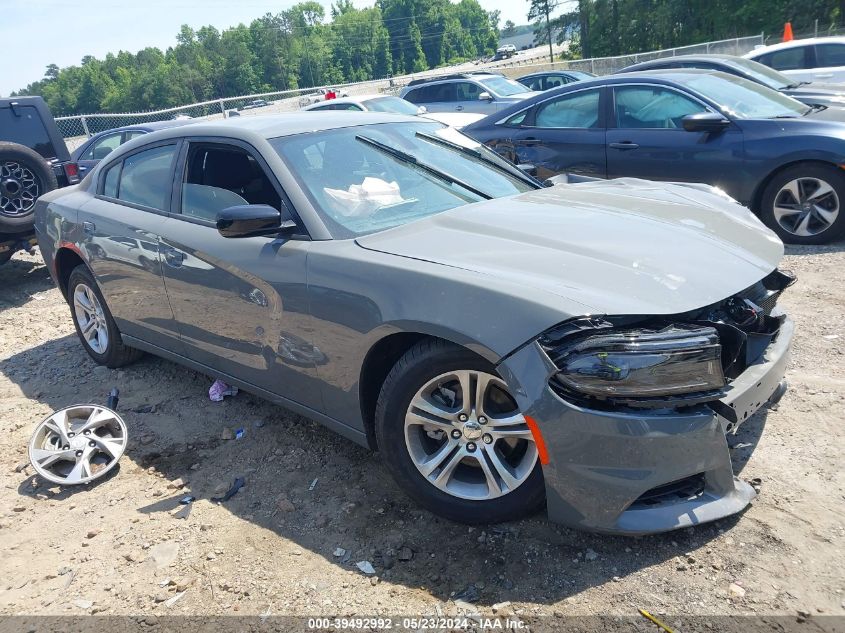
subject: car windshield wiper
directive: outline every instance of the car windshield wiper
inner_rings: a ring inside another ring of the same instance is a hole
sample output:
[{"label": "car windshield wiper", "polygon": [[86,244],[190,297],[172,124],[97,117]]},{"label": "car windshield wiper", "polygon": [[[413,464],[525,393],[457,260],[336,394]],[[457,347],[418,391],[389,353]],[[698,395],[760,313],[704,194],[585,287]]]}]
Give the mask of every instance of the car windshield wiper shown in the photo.
[{"label": "car windshield wiper", "polygon": [[421,132],[416,132],[416,136],[434,143],[454,150],[458,152],[478,159],[511,176],[517,177],[533,186],[537,187],[538,183],[532,178],[517,167],[512,169],[504,165],[500,164],[488,157],[480,150],[465,147],[459,144],[436,136]]},{"label": "car windshield wiper", "polygon": [[808,85],[812,82],[806,81],[799,81],[801,82],[797,82],[790,84],[784,86],[783,89],[795,89],[800,87],[804,85]]},{"label": "car windshield wiper", "polygon": [[357,135],[356,140],[367,144],[388,155],[393,157],[402,162],[410,164],[423,171],[447,183],[457,185],[486,200],[490,200],[494,197],[482,191],[465,182],[420,161],[413,155],[389,146],[374,139],[365,136]]}]

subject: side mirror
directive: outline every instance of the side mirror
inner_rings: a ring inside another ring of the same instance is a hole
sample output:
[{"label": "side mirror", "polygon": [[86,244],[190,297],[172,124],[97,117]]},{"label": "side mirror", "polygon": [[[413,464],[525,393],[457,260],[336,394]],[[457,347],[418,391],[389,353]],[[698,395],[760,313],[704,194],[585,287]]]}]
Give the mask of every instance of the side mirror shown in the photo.
[{"label": "side mirror", "polygon": [[537,167],[533,164],[527,163],[517,164],[518,169],[531,176],[536,178],[537,172]]},{"label": "side mirror", "polygon": [[421,105],[418,108],[417,114],[420,115],[426,114],[427,113],[427,109],[426,107]]},{"label": "side mirror", "polygon": [[255,205],[241,205],[229,207],[218,213],[216,225],[219,232],[223,237],[234,238],[274,235],[295,229],[296,225],[287,211],[281,212],[268,205],[259,204]]},{"label": "side mirror", "polygon": [[492,101],[492,95],[488,92],[484,91],[479,94],[478,99],[484,101]]},{"label": "side mirror", "polygon": [[724,131],[730,125],[730,121],[720,114],[709,112],[705,112],[688,115],[683,117],[682,122],[684,130],[691,132],[699,132],[716,133]]}]

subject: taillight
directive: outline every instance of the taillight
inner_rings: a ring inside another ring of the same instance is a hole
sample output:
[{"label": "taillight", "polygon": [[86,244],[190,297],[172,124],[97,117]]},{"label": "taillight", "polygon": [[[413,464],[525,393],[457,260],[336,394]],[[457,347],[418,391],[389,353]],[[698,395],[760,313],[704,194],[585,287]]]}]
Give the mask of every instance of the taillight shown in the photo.
[{"label": "taillight", "polygon": [[73,162],[69,162],[64,164],[63,168],[69,184],[75,184],[79,182],[79,168],[77,163]]}]

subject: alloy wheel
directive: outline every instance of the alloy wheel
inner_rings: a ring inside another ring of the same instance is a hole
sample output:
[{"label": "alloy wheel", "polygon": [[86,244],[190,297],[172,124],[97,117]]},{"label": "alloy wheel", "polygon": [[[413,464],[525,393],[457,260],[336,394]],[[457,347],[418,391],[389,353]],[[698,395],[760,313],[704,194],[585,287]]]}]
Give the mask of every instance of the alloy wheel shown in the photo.
[{"label": "alloy wheel", "polygon": [[105,354],[108,349],[109,341],[108,327],[104,311],[102,306],[93,290],[85,284],[81,283],[75,287],[73,298],[74,313],[83,339],[90,348],[98,354]]},{"label": "alloy wheel", "polygon": [[21,216],[30,212],[40,194],[40,185],[38,179],[30,169],[15,161],[6,161],[0,164],[0,213],[9,216]]},{"label": "alloy wheel", "polygon": [[821,179],[813,177],[793,179],[785,184],[776,195],[774,201],[774,217],[782,229],[794,235],[806,237],[825,232],[836,220],[840,211],[840,202],[837,193],[829,183]]},{"label": "alloy wheel", "polygon": [[528,479],[538,459],[538,453],[530,429],[503,381],[494,375],[481,371],[463,370],[443,374],[427,382],[413,397],[405,417],[405,437],[407,449],[416,468],[433,486],[455,497],[471,500],[489,500],[511,493]]},{"label": "alloy wheel", "polygon": [[125,423],[115,412],[107,408],[94,405],[77,405],[56,412],[44,420],[36,428],[29,442],[29,458],[37,473],[51,482],[67,485],[87,483],[104,475],[115,466],[126,448],[127,434]]}]

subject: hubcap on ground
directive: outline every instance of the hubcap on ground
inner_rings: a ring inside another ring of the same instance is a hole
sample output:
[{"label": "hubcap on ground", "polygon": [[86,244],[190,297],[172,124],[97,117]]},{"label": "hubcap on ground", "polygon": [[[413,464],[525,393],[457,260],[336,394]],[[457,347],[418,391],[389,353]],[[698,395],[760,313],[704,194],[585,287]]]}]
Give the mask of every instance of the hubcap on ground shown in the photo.
[{"label": "hubcap on ground", "polygon": [[536,463],[538,454],[531,432],[503,380],[486,372],[464,370],[443,374],[427,382],[412,399],[405,418],[406,447],[417,469],[434,486],[455,497],[472,500],[484,500],[500,497],[513,491],[529,477]]},{"label": "hubcap on ground", "polygon": [[29,458],[38,474],[51,482],[68,485],[85,483],[102,476],[114,467],[124,451],[127,443],[127,434],[124,422],[116,413],[107,408],[93,405],[77,405],[56,412],[39,424],[32,436],[29,445]]},{"label": "hubcap on ground", "polygon": [[830,184],[820,179],[811,177],[795,179],[785,184],[777,194],[774,201],[774,217],[782,229],[796,236],[810,236],[819,234],[828,229],[836,220],[840,211],[840,203],[837,193]]},{"label": "hubcap on ground", "polygon": [[17,216],[26,214],[31,210],[40,193],[39,182],[31,170],[14,161],[6,161],[0,164],[0,213],[9,216]]},{"label": "hubcap on ground", "polygon": [[108,329],[103,309],[93,290],[84,284],[78,284],[75,289],[73,297],[74,312],[83,338],[87,345],[95,352],[99,354],[104,354],[108,348],[109,340]]}]

